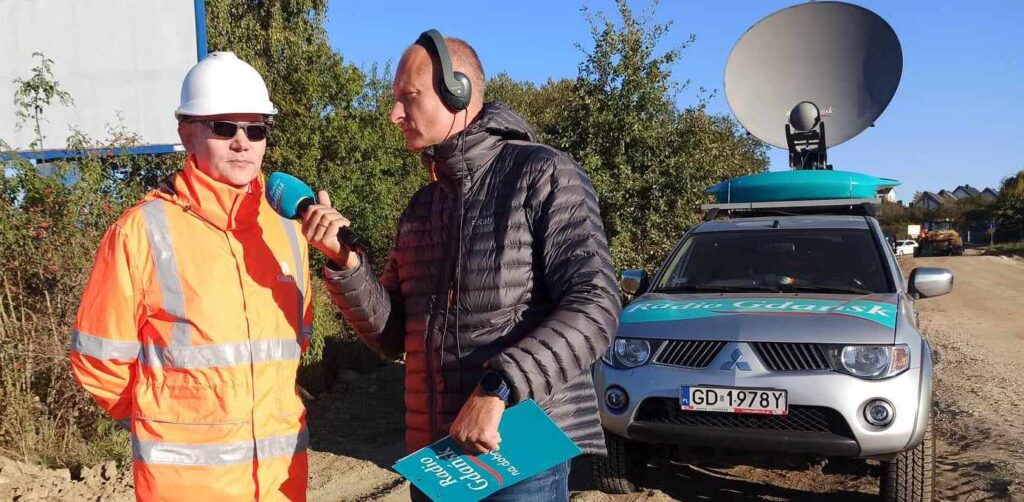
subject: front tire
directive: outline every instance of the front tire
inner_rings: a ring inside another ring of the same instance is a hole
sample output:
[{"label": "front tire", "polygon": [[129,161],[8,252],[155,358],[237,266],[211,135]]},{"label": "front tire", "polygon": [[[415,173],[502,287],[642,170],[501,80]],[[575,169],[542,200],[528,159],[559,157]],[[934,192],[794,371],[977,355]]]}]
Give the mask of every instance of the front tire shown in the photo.
[{"label": "front tire", "polygon": [[934,463],[935,441],[932,425],[932,420],[929,416],[923,441],[917,447],[900,453],[894,460],[882,463],[882,474],[880,480],[880,493],[882,500],[889,502],[925,502],[934,500]]},{"label": "front tire", "polygon": [[612,433],[606,431],[605,435],[608,452],[608,457],[594,457],[592,464],[592,473],[594,482],[597,489],[608,494],[630,494],[639,491],[640,487],[639,481],[646,466],[647,457],[644,446]]}]

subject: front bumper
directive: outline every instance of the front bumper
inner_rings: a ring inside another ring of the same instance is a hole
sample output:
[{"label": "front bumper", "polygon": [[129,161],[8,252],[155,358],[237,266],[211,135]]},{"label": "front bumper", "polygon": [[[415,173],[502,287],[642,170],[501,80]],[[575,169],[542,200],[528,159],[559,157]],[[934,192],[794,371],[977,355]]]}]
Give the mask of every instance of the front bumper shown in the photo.
[{"label": "front bumper", "polygon": [[[658,364],[648,364],[635,369],[619,370],[600,360],[595,371],[595,384],[598,392],[603,426],[618,435],[653,444],[675,444],[755,451],[775,451],[835,457],[863,457],[892,454],[916,445],[924,435],[919,413],[930,413],[931,373],[930,356],[918,358],[923,362],[890,379],[879,381],[870,381],[830,371],[773,372],[764,368],[746,343],[732,341],[706,369],[688,369]],[[677,404],[681,385],[705,385],[735,387],[784,389],[788,391],[790,414],[785,417],[765,417],[726,413],[682,411]],[[863,411],[867,402],[879,398],[888,400],[896,410],[893,422],[885,428],[873,426],[865,420]],[[630,402],[621,410],[611,411],[603,397],[609,386],[619,386],[627,392]],[[750,363],[748,370],[720,369],[730,353],[738,347]]]},{"label": "front bumper", "polygon": [[673,444],[753,451],[783,451],[788,453],[805,454],[832,457],[854,457],[859,455],[860,449],[855,440],[834,433],[814,432],[786,432],[743,429],[716,429],[697,426],[686,426],[649,422],[636,422],[628,427],[628,436],[639,441],[654,444]]}]

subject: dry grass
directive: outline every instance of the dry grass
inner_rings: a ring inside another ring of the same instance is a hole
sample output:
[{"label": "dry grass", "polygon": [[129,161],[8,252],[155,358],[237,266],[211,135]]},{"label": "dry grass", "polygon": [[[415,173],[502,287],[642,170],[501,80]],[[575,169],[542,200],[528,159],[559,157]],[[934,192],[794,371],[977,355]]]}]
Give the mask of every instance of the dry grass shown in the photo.
[{"label": "dry grass", "polygon": [[123,461],[128,457],[128,437],[101,414],[97,408],[71,378],[67,355],[70,339],[70,321],[74,308],[66,294],[44,290],[40,300],[24,293],[30,288],[21,272],[0,274],[0,378],[0,400],[3,404],[0,414],[0,454],[20,460],[55,466],[87,465],[111,458]]}]

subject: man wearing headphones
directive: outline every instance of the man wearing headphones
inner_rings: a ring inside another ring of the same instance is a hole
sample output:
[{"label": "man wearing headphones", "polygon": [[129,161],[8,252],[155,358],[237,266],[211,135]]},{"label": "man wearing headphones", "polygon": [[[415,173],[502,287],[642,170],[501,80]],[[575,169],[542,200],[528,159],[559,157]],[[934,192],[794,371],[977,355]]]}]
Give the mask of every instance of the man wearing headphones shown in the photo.
[{"label": "man wearing headphones", "polygon": [[[407,450],[412,452],[450,434],[469,452],[480,453],[499,448],[498,424],[505,407],[533,398],[586,454],[606,453],[590,366],[607,348],[617,327],[620,308],[618,291],[595,192],[588,177],[567,154],[537,142],[526,120],[500,103],[483,103],[484,73],[475,51],[465,41],[444,38],[431,29],[404,52],[393,82],[395,101],[390,120],[402,129],[409,150],[419,153],[434,180],[415,194],[400,218],[396,240],[379,281],[368,264],[337,241],[337,232],[349,222],[328,205],[312,206],[304,226],[308,239],[334,262],[324,271],[334,300],[363,341],[389,357],[406,353]],[[494,494],[489,500],[568,500],[567,462]],[[425,498],[414,489],[413,500]]]}]

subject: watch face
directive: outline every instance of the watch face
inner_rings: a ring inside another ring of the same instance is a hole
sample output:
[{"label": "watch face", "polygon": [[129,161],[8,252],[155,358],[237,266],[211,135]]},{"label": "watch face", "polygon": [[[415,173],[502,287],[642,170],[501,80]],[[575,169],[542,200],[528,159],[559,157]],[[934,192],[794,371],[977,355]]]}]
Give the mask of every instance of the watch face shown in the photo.
[{"label": "watch face", "polygon": [[481,388],[484,392],[493,393],[498,391],[501,382],[500,377],[497,373],[487,373],[481,380],[480,384]]}]

